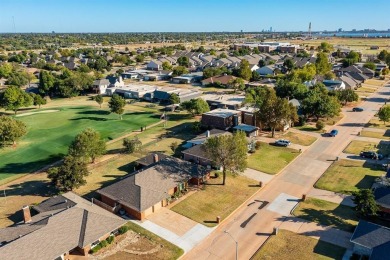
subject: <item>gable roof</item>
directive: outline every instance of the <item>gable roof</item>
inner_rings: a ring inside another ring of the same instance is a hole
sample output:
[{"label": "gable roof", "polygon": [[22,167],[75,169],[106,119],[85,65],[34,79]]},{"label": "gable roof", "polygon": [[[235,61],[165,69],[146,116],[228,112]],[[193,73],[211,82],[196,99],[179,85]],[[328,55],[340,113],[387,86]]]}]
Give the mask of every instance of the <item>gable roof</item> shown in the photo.
[{"label": "gable roof", "polygon": [[374,193],[375,199],[377,204],[385,208],[390,208],[390,188],[386,187],[379,187],[375,189]]},{"label": "gable roof", "polygon": [[184,154],[186,154],[199,158],[212,161],[208,157],[204,149],[203,150],[204,145],[203,144],[197,145],[196,145],[181,152]]},{"label": "gable roof", "polygon": [[[84,247],[92,243],[106,234],[111,232],[126,223],[126,221],[104,209],[82,198],[71,192],[69,192],[54,198],[54,202],[45,201],[41,209],[47,208],[51,209],[64,198],[72,202],[68,205],[75,205],[70,208],[64,209],[37,222],[34,222],[34,216],[32,224],[27,224],[17,225],[24,229],[31,228],[30,232],[19,238],[1,247],[0,248],[0,255],[6,259],[54,259],[67,252],[77,247]],[[11,227],[15,232],[15,227]],[[32,231],[31,227],[36,229]],[[47,213],[43,212],[38,215]]]},{"label": "gable roof", "polygon": [[141,170],[113,184],[98,191],[98,193],[108,197],[135,210],[141,212],[149,208],[159,202],[168,197],[167,192],[181,183],[187,181],[192,177],[197,177],[202,176],[206,173],[204,167],[198,166],[183,160],[169,156],[151,165],[147,168]]},{"label": "gable roof", "polygon": [[[200,135],[199,135],[192,139],[187,141],[187,143],[198,144],[203,144],[208,138],[218,136],[228,134],[232,134],[229,132],[217,129],[213,129],[208,131],[207,131]],[[207,137],[207,134],[209,134],[209,137]]]},{"label": "gable roof", "polygon": [[164,154],[159,152],[155,152],[157,153],[151,153],[148,155],[144,157],[137,160],[135,161],[138,163],[144,166],[148,166],[154,163],[155,163],[154,160],[155,155],[157,155],[159,160],[162,160],[166,158],[168,156]]},{"label": "gable roof", "polygon": [[360,220],[351,238],[351,242],[355,243],[360,245],[371,249],[389,242],[390,240],[390,229],[373,223],[362,220]]},{"label": "gable roof", "polygon": [[236,79],[237,78],[231,75],[220,75],[218,76],[211,77],[203,80],[202,81],[203,84],[215,83],[220,82],[218,83],[223,84],[225,85],[229,83],[229,81]]}]

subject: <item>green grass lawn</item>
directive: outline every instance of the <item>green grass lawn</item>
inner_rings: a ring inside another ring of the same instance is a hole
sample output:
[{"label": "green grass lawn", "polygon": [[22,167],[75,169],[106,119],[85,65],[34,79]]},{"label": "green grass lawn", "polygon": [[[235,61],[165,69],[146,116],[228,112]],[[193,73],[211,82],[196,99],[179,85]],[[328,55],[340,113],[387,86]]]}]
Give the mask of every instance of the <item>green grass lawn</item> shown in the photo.
[{"label": "green grass lawn", "polygon": [[253,154],[248,157],[248,168],[254,169],[260,171],[270,174],[276,174],[292,161],[299,153],[298,151],[290,148],[276,146],[261,142],[260,149]]},{"label": "green grass lawn", "polygon": [[282,138],[291,141],[291,143],[305,146],[309,146],[317,140],[318,139],[314,137],[309,135],[293,132],[288,132],[288,133],[282,136]]},{"label": "green grass lawn", "polygon": [[350,143],[344,151],[346,153],[352,154],[359,155],[361,151],[375,151],[385,156],[386,156],[390,155],[390,144],[386,141],[382,141],[378,140],[378,142],[359,141],[355,140]]},{"label": "green grass lawn", "polygon": [[378,132],[363,130],[362,132],[361,130],[360,136],[367,137],[382,139],[386,140],[390,140],[390,131],[387,131],[383,133],[382,132]]},{"label": "green grass lawn", "polygon": [[0,180],[15,176],[15,174],[23,174],[31,172],[62,158],[63,155],[67,153],[67,149],[76,134],[89,127],[98,131],[105,140],[110,140],[139,129],[144,126],[160,121],[159,116],[146,112],[136,112],[126,111],[123,116],[123,120],[119,120],[117,114],[111,114],[105,110],[101,110],[95,107],[83,106],[81,107],[69,107],[63,108],[58,112],[42,114],[37,114],[19,117],[17,119],[25,122],[28,128],[28,132],[17,147],[0,150]]},{"label": "green grass lawn", "polygon": [[323,200],[312,198],[307,198],[304,202],[300,202],[297,208],[294,210],[293,215],[303,219],[318,223],[324,226],[331,226],[338,229],[347,231],[352,232],[357,224],[358,220],[356,213],[352,207],[341,205]]},{"label": "green grass lawn", "polygon": [[298,234],[285,230],[280,230],[278,234],[271,237],[257,253],[250,259],[259,260],[264,260],[268,259],[277,260],[296,259],[303,260],[312,260],[319,259],[317,260],[334,259],[342,259],[345,249],[341,247],[319,240],[303,235]]},{"label": "green grass lawn", "polygon": [[384,121],[380,121],[378,117],[373,117],[366,125],[366,127],[373,128],[387,129],[385,130],[389,129],[390,125],[389,122],[387,123],[382,122]]},{"label": "green grass lawn", "polygon": [[316,188],[337,192],[341,193],[350,194],[354,191],[357,191],[358,189],[371,188],[372,185],[376,178],[381,176],[384,172],[380,165],[368,163],[364,161],[347,160],[343,159],[333,163],[321,177],[315,185]]},{"label": "green grass lawn", "polygon": [[258,182],[254,181],[242,176],[231,176],[229,173],[226,180],[226,185],[220,185],[222,182],[222,174],[217,178],[211,178],[205,186],[205,189],[198,191],[171,208],[174,211],[204,225],[211,227],[217,225],[215,217],[220,216],[222,220],[224,219],[247,199],[259,189]]}]

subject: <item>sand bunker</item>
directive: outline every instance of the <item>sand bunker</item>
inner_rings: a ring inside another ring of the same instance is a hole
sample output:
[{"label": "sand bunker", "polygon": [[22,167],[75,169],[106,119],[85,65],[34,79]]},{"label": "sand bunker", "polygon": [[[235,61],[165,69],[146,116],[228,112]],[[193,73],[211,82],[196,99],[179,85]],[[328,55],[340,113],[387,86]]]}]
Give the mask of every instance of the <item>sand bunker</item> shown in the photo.
[{"label": "sand bunker", "polygon": [[61,110],[43,110],[45,111],[31,112],[19,114],[16,115],[16,117],[28,116],[30,115],[44,113],[49,113],[58,112]]}]

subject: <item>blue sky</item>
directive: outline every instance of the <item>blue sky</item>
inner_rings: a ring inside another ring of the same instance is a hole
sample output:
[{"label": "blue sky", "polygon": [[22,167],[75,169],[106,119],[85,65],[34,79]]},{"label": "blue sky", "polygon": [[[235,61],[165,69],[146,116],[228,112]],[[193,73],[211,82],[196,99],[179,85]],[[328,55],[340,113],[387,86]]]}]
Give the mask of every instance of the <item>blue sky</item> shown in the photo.
[{"label": "blue sky", "polygon": [[104,0],[0,0],[0,32],[14,32],[13,21],[14,18],[16,32],[86,32],[160,32],[173,31],[177,32],[218,31],[260,31],[271,27],[277,31],[307,31],[309,22],[312,22],[312,30],[335,30],[339,28],[346,30],[372,28],[384,30],[390,29],[390,17],[388,13],[390,6],[390,0],[263,0],[137,0]]}]

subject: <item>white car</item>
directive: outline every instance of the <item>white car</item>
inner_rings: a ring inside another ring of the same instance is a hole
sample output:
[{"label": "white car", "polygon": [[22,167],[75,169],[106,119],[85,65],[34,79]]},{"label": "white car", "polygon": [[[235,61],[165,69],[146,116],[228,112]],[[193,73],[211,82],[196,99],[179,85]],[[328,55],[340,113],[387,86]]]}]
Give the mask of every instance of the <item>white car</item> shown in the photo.
[{"label": "white car", "polygon": [[291,142],[287,140],[281,139],[279,141],[278,139],[275,143],[276,145],[283,146],[287,147],[288,146],[292,143]]}]

